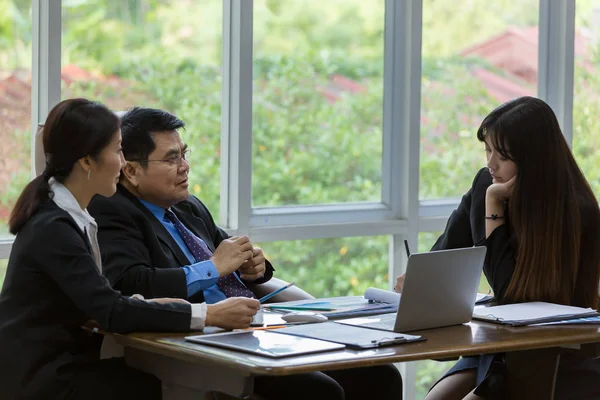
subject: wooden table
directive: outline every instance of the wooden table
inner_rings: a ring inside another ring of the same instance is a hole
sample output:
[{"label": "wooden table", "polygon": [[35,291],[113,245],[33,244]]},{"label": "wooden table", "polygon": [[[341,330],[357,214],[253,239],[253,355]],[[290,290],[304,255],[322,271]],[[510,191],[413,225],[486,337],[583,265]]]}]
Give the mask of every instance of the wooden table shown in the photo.
[{"label": "wooden table", "polygon": [[462,356],[505,352],[511,385],[511,399],[527,398],[552,399],[555,377],[562,346],[573,345],[585,353],[597,356],[600,339],[600,327],[591,325],[580,326],[511,327],[474,321],[465,325],[414,332],[426,337],[428,341],[393,346],[370,350],[344,350],[284,358],[279,360],[212,347],[195,345],[197,350],[164,343],[168,341],[184,345],[190,345],[182,339],[189,334],[168,334],[144,333],[125,335],[115,335],[116,341],[125,347],[125,358],[130,365],[156,375],[163,381],[165,399],[199,399],[204,392],[217,391],[237,397],[249,396],[253,390],[253,377],[257,375],[284,375],[323,370],[340,369],[430,359],[450,359]]}]

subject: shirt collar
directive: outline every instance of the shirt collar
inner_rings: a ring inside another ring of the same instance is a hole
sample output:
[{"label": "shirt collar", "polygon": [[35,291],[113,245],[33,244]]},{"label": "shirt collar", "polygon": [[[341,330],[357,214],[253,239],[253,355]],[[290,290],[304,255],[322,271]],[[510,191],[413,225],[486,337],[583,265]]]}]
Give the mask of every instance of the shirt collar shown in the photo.
[{"label": "shirt collar", "polygon": [[52,177],[49,181],[50,190],[52,191],[53,195],[52,200],[62,209],[69,213],[70,215],[75,221],[82,231],[84,231],[91,225],[98,227],[93,217],[88,213],[87,209],[82,210],[79,204],[69,189]]},{"label": "shirt collar", "polygon": [[161,207],[144,200],[138,198],[141,203],[147,208],[151,211],[151,212],[159,221],[163,221],[164,219],[165,213],[165,209]]}]

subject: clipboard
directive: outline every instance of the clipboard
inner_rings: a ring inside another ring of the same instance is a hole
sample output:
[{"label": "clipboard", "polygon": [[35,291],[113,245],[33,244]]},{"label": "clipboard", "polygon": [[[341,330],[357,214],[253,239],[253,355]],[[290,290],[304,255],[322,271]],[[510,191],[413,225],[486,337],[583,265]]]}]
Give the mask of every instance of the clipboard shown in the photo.
[{"label": "clipboard", "polygon": [[330,321],[325,323],[300,325],[274,330],[272,333],[296,336],[321,340],[335,343],[342,344],[351,349],[368,349],[426,340],[423,336],[415,335],[409,335],[400,333],[370,329],[354,326],[338,324]]},{"label": "clipboard", "polygon": [[516,327],[559,321],[575,320],[583,318],[600,316],[600,314],[591,308],[585,308],[542,302],[526,302],[524,303],[509,304],[490,307],[479,307],[474,310],[473,319]]}]

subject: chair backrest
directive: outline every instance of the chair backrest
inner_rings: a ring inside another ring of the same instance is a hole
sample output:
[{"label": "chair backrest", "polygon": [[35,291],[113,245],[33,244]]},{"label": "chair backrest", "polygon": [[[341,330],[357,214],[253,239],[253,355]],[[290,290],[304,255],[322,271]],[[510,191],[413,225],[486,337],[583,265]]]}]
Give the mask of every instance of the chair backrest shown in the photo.
[{"label": "chair backrest", "polygon": [[43,128],[43,124],[38,124],[38,126],[35,135],[34,151],[35,163],[35,170],[36,176],[41,175],[45,168],[46,163],[46,159],[45,154],[43,147],[42,134]]}]

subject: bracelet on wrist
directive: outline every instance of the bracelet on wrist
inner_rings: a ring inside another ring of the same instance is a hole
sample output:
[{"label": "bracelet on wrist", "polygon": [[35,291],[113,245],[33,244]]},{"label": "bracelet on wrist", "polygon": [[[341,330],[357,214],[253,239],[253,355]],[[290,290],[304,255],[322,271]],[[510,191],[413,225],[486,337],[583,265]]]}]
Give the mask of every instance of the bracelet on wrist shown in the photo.
[{"label": "bracelet on wrist", "polygon": [[491,220],[504,219],[504,216],[502,216],[495,214],[491,214],[490,216],[486,216],[485,218]]}]

